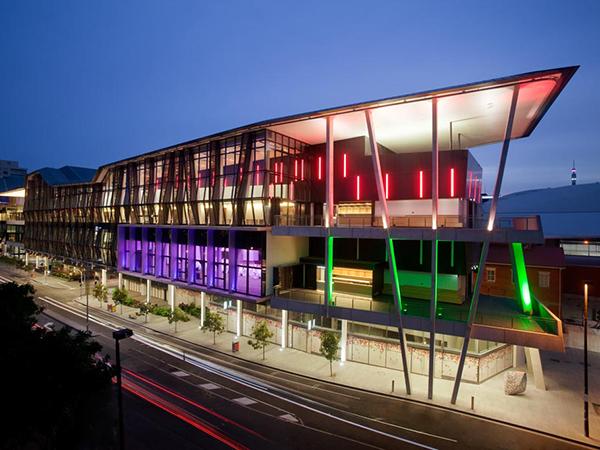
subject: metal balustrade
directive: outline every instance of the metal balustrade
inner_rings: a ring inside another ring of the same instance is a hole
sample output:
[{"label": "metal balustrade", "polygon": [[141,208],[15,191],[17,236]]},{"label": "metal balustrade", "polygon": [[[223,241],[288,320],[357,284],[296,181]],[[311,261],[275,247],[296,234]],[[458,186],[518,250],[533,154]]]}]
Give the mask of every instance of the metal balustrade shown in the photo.
[{"label": "metal balustrade", "polygon": [[[512,217],[496,217],[494,229],[508,229],[520,231],[542,231],[540,217],[536,216]],[[367,227],[382,227],[382,218],[368,215],[339,215],[334,217],[333,227],[354,227],[358,228]],[[313,216],[307,215],[274,215],[274,226],[325,226],[324,217],[320,215]],[[438,227],[456,228],[487,229],[488,225],[488,219],[470,219],[463,223],[458,216],[449,216],[439,215],[438,220]],[[390,227],[425,228],[431,228],[431,216],[404,215],[406,216],[390,216]]]},{"label": "metal balustrade", "polygon": [[[516,314],[504,314],[492,311],[479,311],[476,315],[475,324],[479,325],[518,330],[525,331],[542,332],[558,335],[558,321],[551,314],[543,304],[536,300],[540,310],[540,315]],[[353,296],[345,294],[334,294],[330,306],[385,314],[396,313],[394,303],[374,300],[368,297]],[[275,296],[294,301],[324,305],[324,292],[292,288],[294,289],[278,290]],[[441,303],[437,307],[437,319],[458,322],[466,322],[469,314],[468,307]],[[429,318],[429,303],[425,301],[408,301],[403,304],[403,314],[407,316]]]}]

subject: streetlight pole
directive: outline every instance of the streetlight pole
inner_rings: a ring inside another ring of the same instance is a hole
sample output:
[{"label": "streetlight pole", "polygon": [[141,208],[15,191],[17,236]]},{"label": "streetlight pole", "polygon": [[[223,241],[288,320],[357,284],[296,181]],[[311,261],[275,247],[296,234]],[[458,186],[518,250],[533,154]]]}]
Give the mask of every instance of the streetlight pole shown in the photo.
[{"label": "streetlight pole", "polygon": [[89,288],[88,283],[87,274],[88,273],[84,272],[84,287],[86,295],[86,331],[90,332],[89,331]]},{"label": "streetlight pole", "polygon": [[117,388],[118,411],[119,427],[119,449],[124,450],[125,446],[124,429],[123,404],[122,401],[122,379],[121,374],[120,351],[120,340],[133,336],[133,330],[125,328],[113,332],[113,337],[115,340],[116,366]]},{"label": "streetlight pole", "polygon": [[583,313],[584,343],[584,433],[586,437],[589,437],[589,403],[588,396],[589,392],[588,379],[588,345],[587,334],[588,310],[588,294],[589,286],[588,282],[584,282],[584,309]]}]

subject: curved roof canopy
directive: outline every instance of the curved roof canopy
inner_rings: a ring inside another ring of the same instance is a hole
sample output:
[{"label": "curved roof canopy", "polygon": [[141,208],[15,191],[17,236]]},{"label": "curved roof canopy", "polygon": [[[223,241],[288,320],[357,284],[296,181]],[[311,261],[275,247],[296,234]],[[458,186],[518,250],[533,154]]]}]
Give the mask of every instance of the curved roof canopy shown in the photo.
[{"label": "curved roof canopy", "polygon": [[528,136],[577,69],[577,66],[511,76],[493,80],[362,103],[274,120],[268,127],[273,130],[311,144],[323,142],[325,138],[326,116],[334,116],[334,141],[368,135],[364,111],[372,108],[374,125],[378,142],[395,152],[431,151],[432,119],[432,99],[437,98],[439,150],[475,147],[503,140],[512,98],[514,86],[519,85],[518,99],[512,133],[512,139]]},{"label": "curved roof canopy", "polygon": [[267,120],[243,126],[131,157],[101,167],[94,179],[98,179],[105,168],[127,162],[235,135],[243,132],[270,129],[310,144],[325,142],[326,116],[334,116],[334,139],[338,140],[367,135],[364,110],[372,108],[376,135],[379,143],[396,152],[431,151],[431,101],[435,96],[438,100],[438,134],[440,150],[459,148],[471,148],[503,140],[514,85],[520,86],[512,139],[521,138],[529,135],[576,71],[578,66],[567,67],[526,73],[469,84],[370,101]]}]

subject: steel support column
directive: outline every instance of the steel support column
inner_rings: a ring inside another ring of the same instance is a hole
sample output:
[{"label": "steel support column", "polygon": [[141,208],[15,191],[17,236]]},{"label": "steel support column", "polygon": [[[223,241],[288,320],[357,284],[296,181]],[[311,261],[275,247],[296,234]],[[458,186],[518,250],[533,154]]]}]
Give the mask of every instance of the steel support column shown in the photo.
[{"label": "steel support column", "polygon": [[333,284],[332,280],[333,260],[333,240],[329,228],[333,226],[334,218],[334,172],[333,168],[334,158],[334,153],[333,116],[326,117],[326,154],[325,169],[326,205],[325,226],[327,229],[327,235],[325,239],[325,278],[324,301],[327,309],[333,298]]},{"label": "steel support column", "polygon": [[437,116],[437,98],[432,98],[432,173],[431,177],[432,181],[432,213],[431,224],[432,228],[431,255],[431,288],[430,311],[430,328],[428,384],[428,399],[432,399],[433,395],[433,386],[435,371],[435,326],[437,310],[437,293],[438,271],[438,251],[437,228],[438,206],[439,164],[439,154]]},{"label": "steel support column", "polygon": [[455,405],[457,397],[465,361],[471,335],[471,331],[477,311],[480,289],[484,274],[484,270],[490,243],[487,239],[483,244],[482,252],[481,252],[478,271],[466,325],[465,336],[461,352],[451,399],[451,403]]},{"label": "steel support column", "polygon": [[388,256],[389,268],[392,280],[393,291],[399,326],[399,339],[406,391],[409,396],[411,392],[409,372],[407,361],[404,331],[402,317],[402,303],[398,273],[396,265],[394,248],[389,229],[390,220],[389,217],[389,211],[384,187],[375,131],[373,126],[372,111],[366,110],[365,115],[369,136],[372,163],[378,194],[378,198],[382,213],[382,220],[383,226],[387,233],[386,245]]},{"label": "steel support column", "polygon": [[[490,243],[489,238],[484,241],[480,259],[478,272],[466,326],[465,336],[457,370],[451,401],[452,405],[456,403],[458,393],[468,347],[471,336],[472,326],[476,316],[478,304],[480,288]],[[512,130],[519,92],[519,86],[518,84],[513,87],[513,93],[505,133],[497,176],[487,226],[488,231],[492,231],[494,227],[498,200],[501,188],[506,161],[512,133]]]},{"label": "steel support column", "polygon": [[507,157],[509,147],[511,138],[515,112],[518,100],[519,90],[519,86],[518,84],[514,86],[510,109],[504,137],[501,155],[491,204],[490,209],[487,227],[488,231],[493,231],[497,208],[497,204],[501,188]]}]

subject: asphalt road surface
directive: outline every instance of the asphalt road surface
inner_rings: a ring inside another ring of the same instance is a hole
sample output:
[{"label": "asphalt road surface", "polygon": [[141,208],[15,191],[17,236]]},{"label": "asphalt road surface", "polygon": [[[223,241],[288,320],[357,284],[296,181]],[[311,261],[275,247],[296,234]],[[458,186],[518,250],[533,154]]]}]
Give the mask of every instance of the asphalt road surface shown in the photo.
[{"label": "asphalt road surface", "polygon": [[[205,347],[188,343],[171,336],[149,331],[140,324],[132,323],[107,312],[91,309],[90,329],[106,352],[113,354],[112,330],[125,325],[135,331],[135,337],[121,342],[121,358],[124,369],[125,411],[128,448],[253,448],[288,448],[475,449],[571,449],[596,448],[557,437],[433,405],[337,385],[271,368]],[[70,303],[80,292],[66,281],[58,288],[34,282],[37,300],[46,307],[45,314],[50,320],[85,330],[85,314],[81,308]],[[22,282],[28,279],[23,273],[0,266],[0,282],[11,279]]]}]

